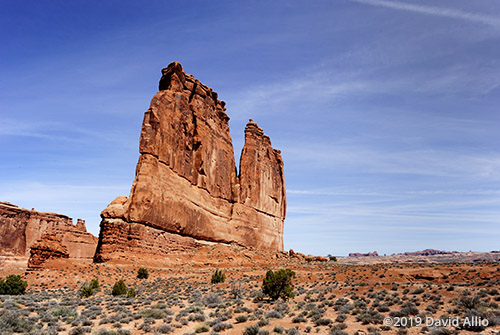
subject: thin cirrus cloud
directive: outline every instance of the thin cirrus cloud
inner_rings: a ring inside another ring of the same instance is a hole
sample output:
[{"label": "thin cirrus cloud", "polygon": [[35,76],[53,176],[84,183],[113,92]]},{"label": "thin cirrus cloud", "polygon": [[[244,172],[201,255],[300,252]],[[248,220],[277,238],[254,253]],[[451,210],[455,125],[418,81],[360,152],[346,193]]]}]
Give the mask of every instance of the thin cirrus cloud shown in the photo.
[{"label": "thin cirrus cloud", "polygon": [[457,19],[480,23],[492,26],[500,29],[500,17],[483,14],[474,13],[455,9],[430,6],[412,4],[395,1],[377,0],[351,0],[351,1],[370,5],[384,7],[393,9],[413,12],[423,14]]}]

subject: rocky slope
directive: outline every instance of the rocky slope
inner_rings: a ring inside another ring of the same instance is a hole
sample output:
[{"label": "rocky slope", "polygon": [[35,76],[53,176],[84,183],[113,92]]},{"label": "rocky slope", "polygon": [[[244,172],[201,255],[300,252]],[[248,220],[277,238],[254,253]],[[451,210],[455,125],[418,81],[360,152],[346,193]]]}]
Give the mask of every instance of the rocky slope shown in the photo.
[{"label": "rocky slope", "polygon": [[71,218],[62,214],[38,212],[33,209],[29,210],[4,202],[0,202],[0,255],[25,258],[27,262],[31,248],[44,234],[53,234],[62,244],[66,248],[69,257],[77,259],[92,259],[94,255],[97,244],[97,238],[87,231],[83,220],[78,219],[76,225],[73,225]]},{"label": "rocky slope", "polygon": [[120,254],[124,257],[131,252],[150,254],[163,254],[175,250],[187,250],[212,242],[225,243],[276,251],[283,250],[283,227],[286,209],[286,199],[282,157],[279,150],[273,149],[269,138],[251,119],[245,130],[245,144],[241,155],[239,176],[237,172],[224,101],[219,101],[217,94],[191,75],[185,73],[181,65],[175,62],[163,69],[158,92],[153,98],[149,109],[145,112],[140,141],[140,155],[135,177],[129,197],[119,196],[101,213],[102,221],[95,261],[102,262]]}]

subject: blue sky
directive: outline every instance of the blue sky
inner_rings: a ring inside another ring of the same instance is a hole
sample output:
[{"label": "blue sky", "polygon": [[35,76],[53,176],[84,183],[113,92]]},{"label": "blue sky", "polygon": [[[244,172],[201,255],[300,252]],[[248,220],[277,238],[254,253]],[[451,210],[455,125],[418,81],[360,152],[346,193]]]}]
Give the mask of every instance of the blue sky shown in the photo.
[{"label": "blue sky", "polygon": [[61,213],[85,219],[89,230],[97,236],[100,211],[118,195],[128,195],[134,177],[142,117],[156,91],[161,69],[173,61],[180,61],[186,70],[219,93],[219,97],[226,101],[236,157],[243,146],[243,128],[250,117],[271,137],[273,146],[282,150],[285,163],[288,209],[285,225],[285,247],[306,253],[342,255],[376,250],[381,254],[430,248],[465,251],[499,250],[500,220],[500,2],[493,0],[392,1],[388,0],[274,1],[186,1],[61,1],[1,1],[0,8],[0,199],[27,208]]}]

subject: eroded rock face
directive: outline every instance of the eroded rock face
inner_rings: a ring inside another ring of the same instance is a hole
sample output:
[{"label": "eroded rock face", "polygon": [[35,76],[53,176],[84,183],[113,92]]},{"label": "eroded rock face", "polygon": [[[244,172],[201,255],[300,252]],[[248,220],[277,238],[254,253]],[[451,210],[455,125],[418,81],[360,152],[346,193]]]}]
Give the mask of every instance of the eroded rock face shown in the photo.
[{"label": "eroded rock face", "polygon": [[[140,141],[140,156],[136,171],[136,175],[129,198],[122,196],[114,200],[101,214],[101,228],[95,261],[104,261],[111,258],[114,252],[132,251],[159,254],[168,252],[174,245],[187,250],[207,242],[229,243],[275,251],[283,250],[283,225],[286,209],[286,198],[282,159],[279,151],[272,148],[270,139],[251,119],[245,130],[245,142],[240,161],[240,174],[237,175],[233,149],[224,102],[217,99],[218,95],[191,75],[185,74],[181,65],[175,62],[163,69],[158,92],[153,98],[149,109],[145,112]],[[137,243],[139,234],[148,248],[143,248]]]},{"label": "eroded rock face", "polygon": [[30,257],[28,262],[28,266],[30,269],[34,269],[42,267],[45,262],[51,259],[69,258],[69,253],[67,248],[63,244],[56,234],[45,234],[31,246]]},{"label": "eroded rock face", "polygon": [[0,254],[4,256],[10,256],[25,257],[27,261],[30,256],[30,249],[35,242],[41,238],[43,234],[54,234],[67,250],[70,258],[81,259],[92,259],[94,255],[97,244],[97,238],[86,231],[84,220],[78,219],[76,226],[74,226],[70,217],[60,214],[39,212],[22,208],[5,202],[0,202]]}]

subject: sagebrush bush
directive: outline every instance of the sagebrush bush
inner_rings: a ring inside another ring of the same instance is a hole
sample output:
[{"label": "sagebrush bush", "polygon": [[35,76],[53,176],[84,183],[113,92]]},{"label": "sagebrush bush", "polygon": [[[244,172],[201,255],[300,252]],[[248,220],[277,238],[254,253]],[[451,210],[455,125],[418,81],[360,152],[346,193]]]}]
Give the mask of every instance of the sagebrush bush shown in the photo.
[{"label": "sagebrush bush", "polygon": [[267,271],[266,276],[263,281],[262,288],[262,292],[273,300],[276,300],[280,298],[287,300],[294,297],[293,291],[294,287],[292,281],[293,277],[295,277],[295,271],[288,269],[281,269],[273,272],[272,270]]},{"label": "sagebrush bush", "polygon": [[0,295],[19,295],[24,294],[27,287],[27,281],[22,280],[20,275],[10,275],[5,279],[0,280]]},{"label": "sagebrush bush", "polygon": [[212,276],[211,281],[212,284],[221,283],[225,282],[226,276],[222,270],[216,269]]}]

